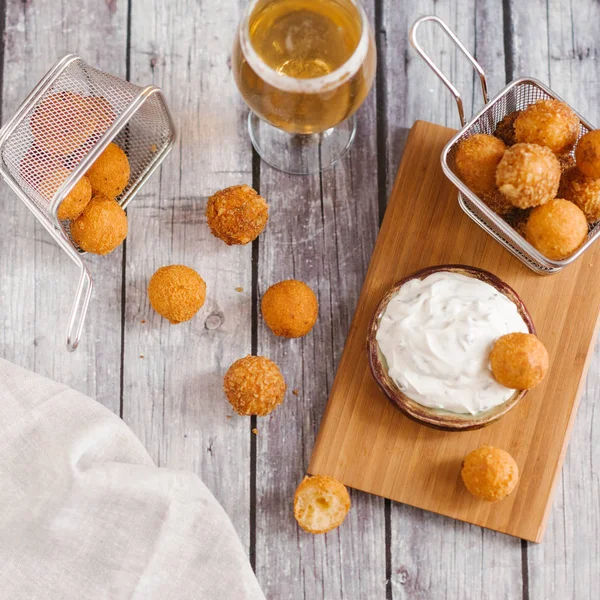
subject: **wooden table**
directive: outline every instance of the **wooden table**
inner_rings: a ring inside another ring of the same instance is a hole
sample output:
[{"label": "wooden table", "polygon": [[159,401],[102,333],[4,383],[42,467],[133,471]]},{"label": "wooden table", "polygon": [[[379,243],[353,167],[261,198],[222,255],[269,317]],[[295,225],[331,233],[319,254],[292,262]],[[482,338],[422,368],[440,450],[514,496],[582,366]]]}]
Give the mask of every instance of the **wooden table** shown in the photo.
[{"label": "wooden table", "polygon": [[[0,355],[87,393],[121,416],[136,433],[159,465],[197,472],[230,514],[269,599],[381,600],[407,598],[597,598],[600,587],[600,421],[595,404],[600,393],[600,356],[595,355],[569,448],[545,541],[538,546],[353,491],[353,508],[343,527],[325,536],[312,537],[298,530],[291,512],[292,493],[305,470],[402,151],[407,129],[417,118],[457,126],[454,101],[407,44],[407,27],[421,14],[434,13],[444,18],[483,65],[493,94],[512,78],[527,74],[546,82],[592,122],[599,122],[600,5],[593,0],[568,3],[554,0],[365,1],[376,32],[380,58],[376,86],[359,113],[359,134],[350,154],[336,169],[306,179],[282,174],[263,165],[252,151],[245,127],[246,109],[232,81],[229,59],[232,39],[245,2],[209,0],[83,0],[59,3],[49,0],[3,0],[1,81],[3,121],[12,115],[28,92],[55,60],[72,50],[102,69],[141,84],[157,83],[168,96],[180,134],[176,148],[129,209],[130,233],[125,245],[108,257],[89,257],[97,284],[81,347],[72,355],[65,351],[64,332],[78,274],[72,264],[4,183],[0,198],[5,233],[0,240]],[[234,359],[250,353],[266,354],[281,365],[291,390],[284,405],[267,418],[250,419],[234,416],[221,391],[222,376]],[[211,236],[204,219],[205,199],[216,189],[239,183],[253,184],[271,204],[271,218],[266,232],[251,246],[230,248]],[[321,319],[306,339],[287,341],[273,338],[258,315],[258,300],[269,285],[289,276],[304,280],[318,292]],[[146,294],[147,280],[158,266],[181,262],[196,268],[209,285],[206,305],[192,322],[173,327],[151,311]],[[429,36],[427,46],[464,93],[467,113],[481,102],[475,77],[448,42]]]}]

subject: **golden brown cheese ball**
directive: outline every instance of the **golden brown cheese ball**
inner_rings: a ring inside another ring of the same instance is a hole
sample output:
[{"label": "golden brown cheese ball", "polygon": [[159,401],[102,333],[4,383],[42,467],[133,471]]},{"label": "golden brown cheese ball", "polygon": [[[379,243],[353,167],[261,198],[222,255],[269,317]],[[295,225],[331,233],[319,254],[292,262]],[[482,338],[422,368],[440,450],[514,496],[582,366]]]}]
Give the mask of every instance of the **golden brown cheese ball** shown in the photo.
[{"label": "golden brown cheese ball", "polygon": [[290,338],[296,338],[306,335],[315,325],[318,315],[318,302],[316,296],[310,287],[301,281],[291,279],[282,281],[269,287],[263,296],[261,304],[262,315],[267,325],[275,335]]},{"label": "golden brown cheese ball", "polygon": [[184,265],[171,265],[159,268],[150,279],[148,286],[148,298],[153,309],[172,324],[176,324],[190,320],[200,309],[204,304],[206,296],[206,283],[195,270]]},{"label": "golden brown cheese ball", "polygon": [[[57,215],[60,220],[76,219],[83,211],[91,199],[92,195],[91,186],[87,177],[82,176],[58,207]],[[39,185],[40,192],[48,199],[52,197],[69,176],[70,172],[64,168],[58,168],[53,172],[43,177]]]},{"label": "golden brown cheese ball", "polygon": [[596,179],[600,179],[600,130],[593,130],[582,136],[577,145],[575,152],[575,156],[577,167],[585,176]]},{"label": "golden brown cheese ball", "polygon": [[495,177],[496,169],[506,149],[505,144],[499,139],[493,136],[485,134],[476,134],[462,140],[458,146],[455,157],[455,163],[458,174],[462,181],[474,192],[478,194],[492,191],[496,188]]},{"label": "golden brown cheese ball", "polygon": [[130,177],[130,165],[126,154],[119,146],[114,143],[110,143],[107,147],[91,166],[86,174],[90,181],[94,193],[102,194],[111,198],[115,198],[120,195],[127,185]]},{"label": "golden brown cheese ball", "polygon": [[100,195],[96,195],[89,202],[79,217],[72,221],[70,227],[71,235],[76,244],[84,251],[102,255],[110,253],[120,245],[127,235],[128,229],[127,214],[114,199]]},{"label": "golden brown cheese ball", "polygon": [[549,362],[548,352],[542,342],[533,334],[515,332],[500,337],[495,343],[490,354],[491,369],[495,379],[502,385],[508,388],[518,390],[526,390],[534,388],[541,382],[547,371]]},{"label": "golden brown cheese ball", "polygon": [[546,257],[555,260],[561,260],[569,256],[583,244],[587,236],[588,230],[587,221],[584,212],[573,203],[563,199],[555,199],[542,206],[535,208],[529,217],[525,230],[527,240]]},{"label": "golden brown cheese ball", "polygon": [[500,191],[518,208],[526,208],[543,204],[555,197],[558,189],[561,173],[559,161],[553,153],[547,148],[534,144],[517,143],[506,150],[498,166],[496,173],[496,182]]},{"label": "golden brown cheese ball", "polygon": [[268,414],[283,402],[286,389],[285,381],[277,365],[266,357],[249,355],[234,362],[226,373],[224,380],[224,391],[231,405],[238,414],[248,416],[253,415],[264,416]]},{"label": "golden brown cheese ball", "polygon": [[54,93],[48,96],[38,105],[30,119],[30,126],[36,145],[46,153],[59,156],[66,156],[72,153],[89,140],[96,130],[97,121],[93,108],[82,95],[68,91]]},{"label": "golden brown cheese ball", "polygon": [[268,206],[266,202],[254,189],[247,185],[238,185],[226,188],[215,193],[208,200],[206,210],[207,221],[213,235],[229,245],[243,245],[255,240],[264,229],[268,220]]},{"label": "golden brown cheese ball", "polygon": [[558,100],[551,99],[547,100],[540,100],[534,104],[529,105],[516,119],[514,125],[516,142],[533,143],[547,147],[556,154],[560,154],[571,149],[578,137],[580,126],[579,118],[567,104]]},{"label": "golden brown cheese ball", "polygon": [[563,173],[559,190],[559,196],[576,204],[584,213],[589,223],[594,223],[600,219],[600,179],[592,179],[584,176],[575,166]]},{"label": "golden brown cheese ball", "polygon": [[517,485],[519,476],[519,469],[513,457],[507,452],[501,449],[490,446],[483,446],[467,454],[463,462],[461,476],[467,490],[476,497],[491,502],[503,499],[509,495]]},{"label": "golden brown cheese ball", "polygon": [[308,533],[317,534],[325,533],[341,525],[349,511],[351,503],[347,489],[340,481],[328,476],[316,475],[312,477],[306,476],[299,485],[296,490],[294,498],[294,517],[302,529]]},{"label": "golden brown cheese ball", "polygon": [[81,215],[81,214],[90,201],[92,196],[92,192],[91,185],[88,178],[84,175],[79,180],[58,207],[57,214],[60,220],[74,219]]},{"label": "golden brown cheese ball", "polygon": [[494,132],[494,135],[503,141],[507,147],[516,143],[514,127],[514,123],[518,116],[520,115],[521,111],[515,111],[508,114],[498,123]]}]

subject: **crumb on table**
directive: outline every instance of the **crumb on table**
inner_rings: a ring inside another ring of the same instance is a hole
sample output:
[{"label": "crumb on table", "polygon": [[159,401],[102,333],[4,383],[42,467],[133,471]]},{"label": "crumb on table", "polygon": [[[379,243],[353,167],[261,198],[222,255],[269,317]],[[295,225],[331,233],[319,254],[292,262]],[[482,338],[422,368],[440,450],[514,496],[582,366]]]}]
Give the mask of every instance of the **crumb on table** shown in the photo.
[{"label": "crumb on table", "polygon": [[144,320],[143,318],[141,321],[142,324],[145,324],[146,322],[145,318]]},{"label": "crumb on table", "polygon": [[240,293],[244,291],[243,287],[236,287],[235,290],[236,292]]},{"label": "crumb on table", "polygon": [[252,431],[252,433],[256,435],[258,434],[258,430],[255,428],[253,428]]},{"label": "crumb on table", "polygon": [[143,353],[142,355],[141,353],[139,357],[141,358],[139,359],[141,359],[145,358],[144,357]]},{"label": "crumb on table", "polygon": [[298,389],[293,389],[292,392],[293,395],[297,397],[298,395],[299,397],[299,393],[300,393]]}]

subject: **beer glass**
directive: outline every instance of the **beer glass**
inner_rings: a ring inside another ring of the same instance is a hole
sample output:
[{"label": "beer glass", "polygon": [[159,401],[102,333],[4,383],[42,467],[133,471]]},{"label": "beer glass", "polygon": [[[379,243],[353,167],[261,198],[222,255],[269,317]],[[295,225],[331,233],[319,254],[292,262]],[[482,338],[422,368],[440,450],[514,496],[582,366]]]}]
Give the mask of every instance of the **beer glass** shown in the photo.
[{"label": "beer glass", "polygon": [[364,11],[358,0],[250,0],[235,37],[232,58],[232,69],[237,86],[250,109],[248,120],[249,133],[254,147],[263,160],[281,171],[302,174],[318,172],[335,164],[349,150],[356,132],[355,113],[366,97],[372,85],[376,67],[376,53],[373,35]]}]

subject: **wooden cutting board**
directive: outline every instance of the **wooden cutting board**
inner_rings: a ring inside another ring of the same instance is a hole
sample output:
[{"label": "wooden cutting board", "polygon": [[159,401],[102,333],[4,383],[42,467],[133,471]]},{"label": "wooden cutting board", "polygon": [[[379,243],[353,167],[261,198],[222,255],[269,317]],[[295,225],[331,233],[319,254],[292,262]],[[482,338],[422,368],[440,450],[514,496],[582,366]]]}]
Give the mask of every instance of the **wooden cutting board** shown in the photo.
[{"label": "wooden cutting board", "polygon": [[[600,244],[595,245],[580,259],[556,275],[537,276],[504,249],[464,214],[457,203],[457,191],[441,172],[440,151],[455,131],[425,122],[416,122],[411,131],[360,297],[309,466],[309,473],[330,475],[357,489],[540,543],[549,516],[552,492],[560,470],[597,332],[600,303]],[[384,292],[398,280],[418,269],[443,263],[460,263],[487,269],[511,285],[523,299],[550,354],[550,370],[543,383],[527,395],[513,411],[492,426],[472,432],[448,433],[418,425],[402,415],[382,394],[372,378],[366,352],[366,338],[369,321]],[[510,451],[518,463],[522,477],[513,495],[498,503],[486,503],[471,496],[463,486],[460,477],[461,462],[466,453],[485,443]]]}]

